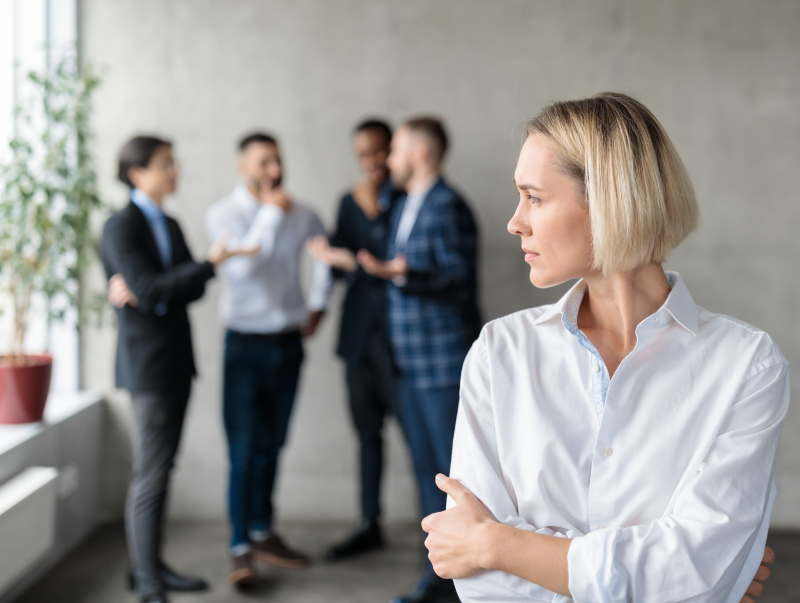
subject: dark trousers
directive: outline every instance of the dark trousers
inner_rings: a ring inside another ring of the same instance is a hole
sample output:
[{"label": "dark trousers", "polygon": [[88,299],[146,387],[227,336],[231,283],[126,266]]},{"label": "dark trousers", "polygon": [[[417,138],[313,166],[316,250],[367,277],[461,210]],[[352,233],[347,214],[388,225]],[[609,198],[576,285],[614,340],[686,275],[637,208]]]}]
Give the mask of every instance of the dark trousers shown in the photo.
[{"label": "dark trousers", "polygon": [[273,513],[272,496],[277,470],[279,452],[285,442],[304,353],[299,332],[277,336],[238,333],[228,330],[225,341],[223,409],[230,461],[229,511],[232,528],[231,547],[248,544],[250,531],[268,532],[271,528]]},{"label": "dark trousers", "polygon": [[374,329],[368,336],[363,360],[359,363],[354,362],[348,363],[346,371],[351,415],[359,440],[360,486],[362,521],[367,522],[375,520],[380,516],[380,491],[383,462],[383,444],[382,431],[385,417],[389,414],[396,413],[397,403],[397,376],[392,357],[391,345],[388,336],[383,329]]},{"label": "dark trousers", "polygon": [[[423,517],[445,510],[447,495],[436,486],[435,478],[438,473],[449,474],[456,419],[459,401],[459,385],[427,389],[416,388],[411,379],[405,378],[400,381],[399,396],[401,418],[413,462],[419,490],[421,510]],[[426,556],[426,570],[433,571],[430,562]]]},{"label": "dark trousers", "polygon": [[134,422],[134,471],[126,502],[126,531],[130,555],[136,574],[139,593],[144,597],[161,592],[163,585],[158,571],[162,539],[162,529],[169,476],[179,444],[186,409],[191,388],[191,377],[187,376],[172,393],[136,393],[132,395],[132,403]]}]

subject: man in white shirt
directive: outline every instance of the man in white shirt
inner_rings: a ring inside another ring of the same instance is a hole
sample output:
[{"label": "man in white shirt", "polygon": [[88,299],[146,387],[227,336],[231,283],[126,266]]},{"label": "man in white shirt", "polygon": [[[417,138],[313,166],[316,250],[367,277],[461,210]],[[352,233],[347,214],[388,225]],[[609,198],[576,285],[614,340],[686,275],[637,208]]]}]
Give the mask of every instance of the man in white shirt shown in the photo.
[{"label": "man in white shirt", "polygon": [[315,262],[312,287],[306,303],[300,284],[300,255],[308,238],[324,233],[323,224],[311,209],[290,199],[281,187],[282,167],[278,144],[273,137],[258,132],[241,140],[238,169],[243,181],[232,193],[211,207],[206,216],[208,234],[213,240],[226,235],[230,246],[260,246],[259,255],[226,264],[222,270],[224,281],[220,302],[221,317],[227,329],[225,342],[223,399],[224,419],[230,458],[229,514],[232,526],[231,554],[233,567],[228,579],[232,585],[243,585],[257,580],[252,562],[261,561],[285,568],[300,568],[309,565],[308,557],[289,548],[272,529],[272,496],[279,452],[285,441],[303,357],[302,337],[313,334],[321,319],[330,291],[330,269],[321,262]]}]

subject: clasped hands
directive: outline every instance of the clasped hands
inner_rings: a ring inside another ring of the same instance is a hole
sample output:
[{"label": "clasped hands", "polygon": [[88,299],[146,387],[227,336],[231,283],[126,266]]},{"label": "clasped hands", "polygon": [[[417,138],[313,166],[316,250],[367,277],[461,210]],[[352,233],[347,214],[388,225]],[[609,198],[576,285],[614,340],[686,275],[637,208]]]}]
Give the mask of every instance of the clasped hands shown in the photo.
[{"label": "clasped hands", "polygon": [[385,261],[378,260],[375,256],[365,249],[361,249],[358,254],[354,254],[349,249],[331,246],[327,238],[323,234],[307,239],[307,249],[312,256],[332,267],[349,272],[355,271],[359,265],[370,275],[389,280],[407,275],[408,267],[405,257],[400,254],[391,260]]},{"label": "clasped hands", "polygon": [[[503,570],[502,556],[494,528],[500,525],[487,508],[473,493],[458,481],[440,474],[436,478],[436,485],[454,500],[455,505],[445,511],[430,515],[422,521],[422,528],[427,534],[425,545],[429,551],[429,558],[435,571],[440,577],[450,579],[467,578],[487,569]],[[752,598],[761,595],[763,591],[762,583],[770,577],[769,565],[775,560],[774,552],[766,546],[761,564],[740,603],[755,603]]]}]

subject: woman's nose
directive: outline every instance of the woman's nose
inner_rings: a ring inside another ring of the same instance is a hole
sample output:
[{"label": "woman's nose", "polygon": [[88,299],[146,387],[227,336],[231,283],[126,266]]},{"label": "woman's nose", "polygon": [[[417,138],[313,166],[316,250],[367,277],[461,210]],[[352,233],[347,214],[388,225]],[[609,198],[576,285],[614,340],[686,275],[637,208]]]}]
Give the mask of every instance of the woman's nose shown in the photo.
[{"label": "woman's nose", "polygon": [[513,235],[524,236],[530,234],[530,227],[520,214],[519,207],[517,207],[507,226],[508,232]]}]

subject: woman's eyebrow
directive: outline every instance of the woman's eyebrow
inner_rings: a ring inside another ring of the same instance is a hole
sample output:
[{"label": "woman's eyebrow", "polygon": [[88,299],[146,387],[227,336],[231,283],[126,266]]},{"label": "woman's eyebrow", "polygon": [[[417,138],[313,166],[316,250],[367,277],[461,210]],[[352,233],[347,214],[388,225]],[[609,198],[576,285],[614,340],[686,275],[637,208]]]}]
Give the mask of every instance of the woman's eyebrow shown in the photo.
[{"label": "woman's eyebrow", "polygon": [[515,179],[513,177],[512,180],[515,184],[518,189],[523,190],[530,190],[543,191],[543,189],[531,184],[517,184]]}]

